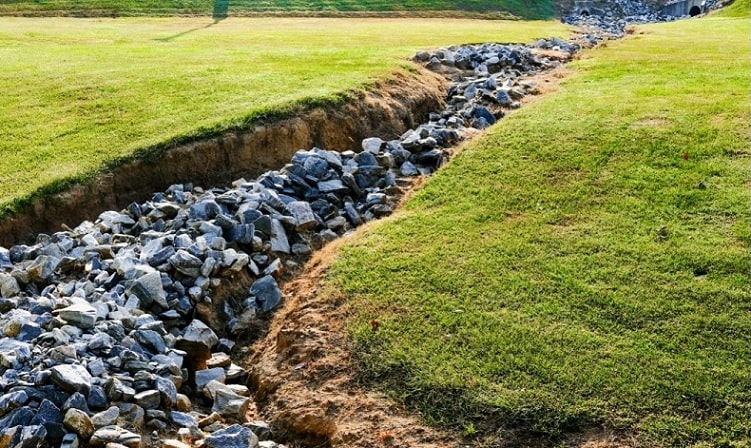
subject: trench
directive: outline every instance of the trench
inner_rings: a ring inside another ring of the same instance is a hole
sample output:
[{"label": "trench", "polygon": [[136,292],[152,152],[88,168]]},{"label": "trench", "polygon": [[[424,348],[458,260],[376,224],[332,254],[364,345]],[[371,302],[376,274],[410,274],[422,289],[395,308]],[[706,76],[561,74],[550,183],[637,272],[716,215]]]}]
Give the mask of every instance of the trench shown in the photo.
[{"label": "trench", "polygon": [[130,162],[110,171],[100,173],[90,181],[77,184],[61,193],[39,199],[0,223],[0,245],[9,246],[23,242],[32,242],[37,234],[57,232],[63,224],[72,227],[105,211],[122,209],[132,202],[146,200],[155,192],[164,190],[173,184],[188,183],[205,186],[226,185],[240,177],[253,178],[268,170],[280,167],[299,149],[317,147],[341,151],[359,150],[361,139],[376,135],[392,139],[425,120],[429,112],[441,109],[445,95],[446,79],[422,68],[417,75],[395,73],[387,80],[378,82],[375,87],[365,92],[353,92],[351,101],[339,106],[318,107],[278,121],[257,124],[251,128],[226,133],[216,138],[175,146],[147,159]]},{"label": "trench", "polygon": [[[277,440],[312,446],[348,444],[332,419],[316,408],[309,412],[288,405],[282,382],[301,365],[325,352],[327,343],[305,347],[308,330],[268,334],[268,324],[283,299],[278,285],[299,272],[311,253],[361,224],[392,213],[414,177],[432,173],[448,160],[457,142],[493,124],[528,95],[540,92],[529,76],[555,69],[583,46],[558,39],[542,39],[531,46],[488,44],[417,53],[419,76],[397,74],[343,106],[313,109],[280,121],[167,150],[156,159],[133,162],[59,195],[39,201],[19,216],[0,225],[3,240],[14,242],[39,231],[31,246],[20,244],[0,250],[0,325],[6,337],[0,339],[0,365],[6,369],[0,379],[0,439],[44,440],[52,446],[103,445],[110,442],[140,448],[147,434],[190,442],[204,437],[208,448],[225,446],[226,437],[262,434],[273,448]],[[252,401],[277,431],[272,443],[269,424],[246,421]],[[273,358],[251,372],[233,362],[243,363],[251,356]],[[274,347],[251,354],[247,345],[258,338]],[[295,297],[285,297],[283,313],[299,311]],[[196,185],[228,185],[233,187],[200,188]]]}]

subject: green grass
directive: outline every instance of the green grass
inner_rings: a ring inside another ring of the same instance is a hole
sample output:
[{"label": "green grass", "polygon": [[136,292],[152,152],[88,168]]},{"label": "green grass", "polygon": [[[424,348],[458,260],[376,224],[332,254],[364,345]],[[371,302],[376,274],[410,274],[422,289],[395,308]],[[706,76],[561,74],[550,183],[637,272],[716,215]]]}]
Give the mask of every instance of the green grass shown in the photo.
[{"label": "green grass", "polygon": [[[749,79],[748,36],[751,31],[747,17],[739,19],[713,18],[637,27],[637,34],[594,51],[573,66],[575,72],[555,94],[510,115],[480,140],[473,142],[408,202],[403,213],[373,227],[348,245],[334,265],[328,285],[347,297],[361,380],[400,399],[430,422],[483,438],[505,429],[547,447],[569,434],[593,428],[609,428],[634,436],[646,446],[748,447],[751,443],[751,387],[750,198]],[[371,330],[371,318],[381,323],[377,331]]]},{"label": "green grass", "polygon": [[66,184],[138,154],[157,151],[174,141],[203,137],[228,129],[242,127],[264,116],[284,114],[298,106],[339,101],[347,90],[361,88],[398,70],[410,70],[408,59],[417,50],[460,42],[497,41],[529,41],[536,37],[567,34],[567,29],[555,22],[520,22],[455,20],[347,19],[227,19],[216,24],[208,18],[138,19],[42,19],[0,18],[0,149],[0,216],[12,212],[35,196],[62,190]]},{"label": "green grass", "polygon": [[230,15],[239,15],[253,13],[343,13],[382,12],[453,11],[462,12],[493,13],[505,12],[527,19],[551,18],[553,14],[552,2],[548,0],[523,1],[519,0],[326,0],[159,0],[48,0],[42,1],[14,0],[4,0],[0,6],[0,14],[56,14],[143,15],[212,14],[215,9],[225,11]]},{"label": "green grass", "polygon": [[713,13],[717,17],[749,17],[751,14],[751,0],[735,0],[731,5],[725,8],[719,10]]}]

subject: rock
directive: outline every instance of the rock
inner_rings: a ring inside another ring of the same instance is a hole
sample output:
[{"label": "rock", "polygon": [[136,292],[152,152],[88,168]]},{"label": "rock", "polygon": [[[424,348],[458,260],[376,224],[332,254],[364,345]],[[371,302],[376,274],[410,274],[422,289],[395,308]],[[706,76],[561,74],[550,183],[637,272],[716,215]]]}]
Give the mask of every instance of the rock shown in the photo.
[{"label": "rock", "polygon": [[169,259],[169,263],[179,272],[192,278],[196,278],[200,276],[200,272],[203,262],[201,259],[191,254],[184,250],[180,249]]},{"label": "rock", "polygon": [[211,348],[216,345],[219,339],[215,333],[205,324],[199,320],[195,319],[184,329],[183,334],[177,338],[175,345],[177,349],[186,351],[194,361],[203,362],[211,357]]},{"label": "rock", "polygon": [[26,270],[29,274],[32,281],[36,283],[45,283],[50,280],[61,260],[55,257],[46,255],[39,255]]},{"label": "rock", "polygon": [[155,378],[155,388],[159,391],[161,399],[161,404],[163,409],[167,410],[171,410],[177,403],[177,389],[175,385],[171,380],[160,377]]},{"label": "rock", "polygon": [[110,443],[116,443],[131,448],[140,448],[142,444],[141,436],[135,433],[129,431],[118,426],[106,426],[95,431],[89,442],[90,446],[96,447],[105,446]]},{"label": "rock", "polygon": [[18,282],[15,278],[10,275],[4,274],[0,274],[0,295],[7,298],[14,297],[18,295],[21,291]]},{"label": "rock", "polygon": [[175,411],[170,412],[170,422],[179,427],[186,427],[184,428],[197,427],[198,425],[197,420],[189,414],[183,412]]},{"label": "rock", "polygon": [[61,319],[72,325],[74,325],[82,329],[89,329],[93,328],[97,320],[97,311],[94,307],[87,303],[82,302],[78,302],[66,307],[55,311]]},{"label": "rock", "polygon": [[5,394],[0,397],[0,416],[4,415],[11,411],[24,405],[28,402],[29,398],[28,394],[23,390],[19,390],[11,392]]},{"label": "rock", "polygon": [[161,393],[157,390],[148,390],[137,393],[134,397],[134,400],[137,405],[145,409],[156,409],[160,406],[161,398]]},{"label": "rock", "polygon": [[60,443],[66,432],[63,423],[64,416],[58,407],[48,399],[44,399],[40,404],[34,417],[29,423],[30,426],[41,425],[45,428],[47,434],[45,438],[55,444]]},{"label": "rock", "polygon": [[64,426],[71,431],[77,434],[82,440],[87,440],[91,437],[95,430],[94,426],[90,418],[85,412],[78,409],[70,408],[65,414],[63,421]]},{"label": "rock", "polygon": [[259,444],[258,437],[249,429],[237,424],[235,424],[224,429],[215,432],[208,436],[204,441],[205,448],[257,448]]},{"label": "rock", "polygon": [[269,312],[278,306],[281,301],[282,297],[281,291],[278,286],[276,281],[272,276],[269,275],[257,280],[253,283],[249,291],[250,296],[255,298],[260,308],[265,312]]},{"label": "rock", "polygon": [[290,253],[290,247],[286,233],[282,224],[279,220],[275,219],[271,219],[271,233],[270,237],[271,241],[271,250],[275,252],[286,253]]},{"label": "rock", "polygon": [[[163,287],[160,272],[154,271],[145,274],[137,279],[132,285],[128,291],[138,297],[144,307],[148,309],[154,302],[163,309],[167,309],[169,306],[166,299],[166,293]],[[170,258],[171,261],[176,255]]]},{"label": "rock", "polygon": [[52,381],[55,385],[68,392],[80,392],[86,395],[90,392],[92,378],[89,373],[83,366],[74,364],[68,364],[55,366],[50,369]]},{"label": "rock", "polygon": [[140,406],[133,403],[120,403],[118,406],[119,409],[118,426],[129,428],[139,431],[143,428],[145,420],[145,410]]},{"label": "rock", "polygon": [[304,201],[294,201],[287,204],[287,209],[296,222],[295,227],[295,231],[302,232],[313,228],[317,225],[317,221],[309,203]]},{"label": "rock", "polygon": [[107,426],[116,425],[119,418],[120,414],[119,408],[116,406],[112,406],[106,410],[93,415],[91,418],[92,425],[97,429]]},{"label": "rock", "polygon": [[372,138],[367,138],[363,140],[361,145],[363,150],[374,154],[378,154],[384,146],[385,142],[381,139],[376,137],[370,137]]},{"label": "rock", "polygon": [[247,397],[239,395],[227,390],[221,389],[215,390],[214,401],[212,408],[212,412],[217,412],[222,416],[229,419],[234,420],[244,421],[246,412],[250,403],[250,399]]},{"label": "rock", "polygon": [[223,384],[225,380],[225,373],[224,369],[220,367],[215,367],[217,368],[213,368],[197,371],[195,374],[196,389],[200,392],[211,382],[215,381]]}]

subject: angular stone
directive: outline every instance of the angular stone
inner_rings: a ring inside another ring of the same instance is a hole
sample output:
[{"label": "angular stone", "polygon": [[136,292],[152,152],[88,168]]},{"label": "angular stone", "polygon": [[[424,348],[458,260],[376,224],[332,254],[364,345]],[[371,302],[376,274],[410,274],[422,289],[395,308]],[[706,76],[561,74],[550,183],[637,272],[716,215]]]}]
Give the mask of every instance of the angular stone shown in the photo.
[{"label": "angular stone", "polygon": [[169,379],[161,377],[157,377],[155,380],[155,388],[159,391],[161,399],[161,404],[164,410],[170,410],[176,405],[177,401],[177,389],[174,383]]},{"label": "angular stone", "polygon": [[201,259],[184,250],[180,249],[169,259],[169,263],[179,272],[190,277],[195,278],[200,277],[200,272],[203,262]]},{"label": "angular stone", "polygon": [[251,296],[255,298],[261,309],[265,312],[270,311],[278,306],[282,298],[282,294],[275,279],[272,276],[268,275],[255,281],[251,286],[249,293]]},{"label": "angular stone", "polygon": [[142,444],[141,436],[118,426],[106,426],[96,430],[89,441],[90,446],[96,447],[105,446],[110,443],[116,443],[131,448],[140,448]]},{"label": "angular stone", "polygon": [[4,274],[0,274],[0,295],[7,298],[14,297],[18,295],[21,291],[18,282],[15,278],[10,275]]},{"label": "angular stone", "polygon": [[197,420],[191,415],[183,412],[175,411],[170,412],[170,421],[175,425],[179,427],[186,427],[184,428],[197,427],[198,425]]},{"label": "angular stone", "polygon": [[82,439],[87,440],[91,437],[95,430],[93,423],[87,414],[82,410],[71,408],[65,414],[63,421],[64,426],[71,431],[77,434]]},{"label": "angular stone", "polygon": [[215,333],[205,324],[201,320],[194,319],[185,329],[182,334],[177,339],[174,346],[179,349],[187,352],[194,362],[204,362],[211,357],[211,348],[216,345],[219,339]]},{"label": "angular stone", "polygon": [[370,137],[372,138],[367,138],[362,141],[361,145],[363,150],[374,154],[378,154],[386,143],[382,139],[375,137]]},{"label": "angular stone", "polygon": [[153,271],[139,277],[132,285],[127,292],[133,294],[140,299],[142,305],[146,308],[150,307],[154,302],[163,309],[169,308],[166,298],[166,293],[162,285],[161,274],[157,271]]},{"label": "angular stone", "polygon": [[49,281],[60,263],[60,259],[52,256],[44,255],[39,255],[26,270],[30,276],[31,280],[36,283],[45,283]]},{"label": "angular stone", "polygon": [[119,408],[116,406],[112,406],[104,411],[95,414],[91,417],[91,421],[94,427],[97,429],[107,426],[116,425],[120,414]]},{"label": "angular stone", "polygon": [[250,398],[236,394],[230,390],[219,389],[215,391],[214,398],[214,403],[212,407],[212,412],[216,412],[226,418],[234,420],[244,421],[246,412],[250,402]]},{"label": "angular stone", "polygon": [[313,228],[318,224],[314,213],[308,202],[302,201],[294,201],[287,204],[287,209],[290,214],[296,221],[295,228],[299,233]]},{"label": "angular stone", "polygon": [[159,391],[155,390],[147,390],[138,393],[134,396],[134,400],[137,405],[145,409],[157,409],[160,405],[161,399],[161,395]]},{"label": "angular stone", "polygon": [[320,192],[325,194],[328,193],[341,194],[345,194],[350,190],[338,179],[329,180],[318,182],[317,186]]},{"label": "angular stone", "polygon": [[85,302],[78,302],[66,307],[55,311],[61,319],[72,325],[76,326],[82,329],[90,329],[95,326],[97,318],[97,309]]},{"label": "angular stone", "polygon": [[213,381],[216,381],[223,384],[226,378],[224,369],[220,367],[216,367],[210,369],[200,370],[195,372],[195,376],[196,388],[199,392],[203,390],[206,386],[208,384]]},{"label": "angular stone", "polygon": [[66,364],[52,367],[50,370],[52,380],[55,385],[68,392],[80,392],[87,396],[90,390],[92,379],[88,371],[83,366],[75,364]]},{"label": "angular stone", "polygon": [[207,448],[258,448],[259,443],[258,438],[251,430],[238,424],[235,424],[226,428],[213,433],[204,439],[204,446]]},{"label": "angular stone", "polygon": [[270,238],[271,246],[271,250],[275,252],[286,253],[290,253],[290,247],[285,230],[281,222],[276,219],[271,219],[271,233]]},{"label": "angular stone", "polygon": [[145,420],[145,410],[140,406],[133,403],[120,403],[118,407],[119,411],[118,426],[124,427],[140,431],[143,427]]}]

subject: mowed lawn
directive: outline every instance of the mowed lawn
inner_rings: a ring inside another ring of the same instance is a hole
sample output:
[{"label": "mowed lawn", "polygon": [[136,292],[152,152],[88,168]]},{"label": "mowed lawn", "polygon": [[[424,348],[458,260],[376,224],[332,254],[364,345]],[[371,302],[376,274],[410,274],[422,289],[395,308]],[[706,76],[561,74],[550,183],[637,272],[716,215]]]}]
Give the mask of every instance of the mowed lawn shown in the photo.
[{"label": "mowed lawn", "polygon": [[552,1],[548,0],[404,0],[397,1],[389,0],[84,0],[47,0],[43,1],[15,0],[4,0],[0,5],[0,14],[83,14],[104,13],[126,15],[146,15],[204,14],[211,13],[237,15],[252,13],[314,13],[359,12],[371,13],[376,12],[397,12],[442,11],[457,14],[464,12],[475,12],[496,14],[509,13],[526,18],[550,18],[553,13]]},{"label": "mowed lawn", "polygon": [[751,222],[749,39],[748,1],[739,18],[712,17],[636,28],[634,34],[584,55],[557,93],[511,114],[481,139],[471,143],[407,203],[405,211],[367,229],[343,249],[327,282],[330,294],[343,294],[347,299],[361,380],[403,401],[430,422],[462,431],[480,446],[496,446],[513,435],[532,446],[551,446],[574,432],[597,430],[613,431],[638,446],[748,447],[751,443],[751,308],[749,247]]},{"label": "mowed lawn", "polygon": [[244,126],[260,117],[292,110],[297,106],[339,100],[347,90],[360,88],[411,66],[407,59],[416,51],[457,43],[488,41],[527,42],[542,36],[567,35],[568,29],[555,22],[473,21],[465,20],[297,19],[249,19],[233,18],[215,23],[210,18],[44,19],[0,18],[0,209],[0,216],[10,212],[33,196],[61,190],[67,182],[78,179],[138,153],[180,139],[204,136],[227,129]]}]

